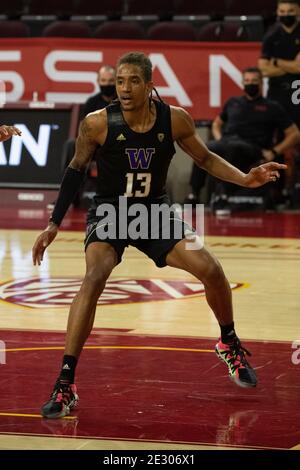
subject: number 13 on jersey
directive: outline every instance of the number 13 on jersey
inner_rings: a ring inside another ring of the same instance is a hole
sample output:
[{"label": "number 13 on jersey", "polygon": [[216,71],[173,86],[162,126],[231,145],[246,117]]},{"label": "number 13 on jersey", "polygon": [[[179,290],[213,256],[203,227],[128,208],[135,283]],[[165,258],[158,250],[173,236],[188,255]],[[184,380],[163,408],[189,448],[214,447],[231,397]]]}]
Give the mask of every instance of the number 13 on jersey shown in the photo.
[{"label": "number 13 on jersey", "polygon": [[[125,197],[147,197],[150,192],[150,188],[152,173],[127,173],[126,176],[127,180],[126,191],[124,194]],[[138,186],[139,189],[134,190],[134,186]]]}]

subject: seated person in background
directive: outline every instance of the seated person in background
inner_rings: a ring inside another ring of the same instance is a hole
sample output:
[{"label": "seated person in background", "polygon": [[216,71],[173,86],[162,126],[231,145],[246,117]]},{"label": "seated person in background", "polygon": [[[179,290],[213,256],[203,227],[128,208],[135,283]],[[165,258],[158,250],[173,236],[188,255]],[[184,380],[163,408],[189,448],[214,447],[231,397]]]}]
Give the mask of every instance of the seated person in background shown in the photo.
[{"label": "seated person in background", "polygon": [[[279,104],[262,96],[263,79],[261,71],[256,66],[243,70],[243,77],[244,95],[230,98],[225,104],[221,114],[216,117],[212,125],[212,134],[215,139],[207,143],[209,150],[218,154],[241,170],[246,171],[260,160],[267,162],[274,160],[279,155],[300,141],[300,132],[286,112]],[[198,202],[199,193],[205,181],[206,173],[194,164],[190,181],[192,192],[187,196],[185,203]],[[225,183],[219,191],[220,204],[224,205],[227,197],[226,193],[231,186]],[[276,134],[283,135],[283,139],[274,146],[274,138]]]}]

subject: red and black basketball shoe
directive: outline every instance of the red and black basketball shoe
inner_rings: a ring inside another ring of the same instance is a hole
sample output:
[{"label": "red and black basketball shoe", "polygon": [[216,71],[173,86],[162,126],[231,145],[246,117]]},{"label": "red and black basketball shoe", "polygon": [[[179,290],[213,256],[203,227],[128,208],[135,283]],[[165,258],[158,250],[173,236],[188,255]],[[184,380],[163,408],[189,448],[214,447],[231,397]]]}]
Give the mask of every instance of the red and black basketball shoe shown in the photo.
[{"label": "red and black basketball shoe", "polygon": [[217,356],[228,366],[229,374],[230,378],[238,385],[242,387],[255,387],[257,384],[257,379],[256,374],[254,370],[250,365],[246,359],[244,354],[251,355],[241,344],[240,340],[236,336],[231,343],[223,343],[220,338],[217,344],[216,343],[215,349]]},{"label": "red and black basketball shoe", "polygon": [[74,407],[78,404],[79,398],[77,394],[77,389],[75,384],[62,383],[62,382],[58,380],[55,385],[49,401],[45,403],[42,407],[41,412],[42,416],[48,418],[61,418],[67,416]]}]

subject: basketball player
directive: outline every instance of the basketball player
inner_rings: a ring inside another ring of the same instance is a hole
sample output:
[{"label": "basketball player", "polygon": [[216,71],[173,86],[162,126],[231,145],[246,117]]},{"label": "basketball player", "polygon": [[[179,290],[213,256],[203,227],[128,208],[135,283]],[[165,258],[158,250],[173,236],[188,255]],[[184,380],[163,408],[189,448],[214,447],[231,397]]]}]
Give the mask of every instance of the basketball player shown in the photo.
[{"label": "basketball player", "polygon": [[13,126],[3,125],[1,125],[0,128],[0,143],[9,139],[14,135],[22,136],[21,135],[21,131],[17,128]]},{"label": "basketball player", "polygon": [[[49,418],[65,417],[77,403],[78,397],[74,380],[75,368],[84,344],[92,329],[97,302],[114,267],[120,263],[125,246],[133,245],[150,257],[158,267],[170,266],[184,270],[192,274],[204,284],[207,300],[220,325],[221,335],[216,347],[216,353],[227,365],[231,377],[239,386],[254,387],[257,382],[255,372],[246,360],[246,351],[242,346],[234,330],[231,291],[229,284],[219,263],[204,247],[192,251],[187,249],[188,241],[183,232],[180,240],[174,237],[144,240],[135,239],[129,236],[125,239],[112,236],[105,240],[99,238],[97,227],[102,227],[99,211],[104,203],[112,203],[118,213],[119,196],[125,196],[129,206],[134,202],[142,202],[148,207],[167,201],[165,186],[168,168],[175,151],[173,141],[177,142],[193,159],[198,165],[215,177],[243,186],[253,188],[275,180],[279,177],[279,171],[287,166],[271,162],[252,169],[246,175],[215,154],[210,152],[198,136],[191,116],[184,110],[153,99],[152,65],[147,56],[139,52],[132,52],[121,57],[118,62],[116,88],[119,101],[102,110],[89,114],[82,122],[76,144],[75,154],[64,176],[57,201],[47,228],[38,236],[33,248],[33,263],[40,265],[46,247],[55,239],[60,224],[84,177],[85,170],[95,152],[98,166],[98,190],[88,214],[88,225],[85,243],[86,273],[79,292],[73,302],[69,314],[65,349],[61,370],[49,401],[42,408],[42,416]],[[173,226],[185,224],[180,218],[173,218],[169,220]],[[115,221],[105,221],[105,225],[115,228]]]}]

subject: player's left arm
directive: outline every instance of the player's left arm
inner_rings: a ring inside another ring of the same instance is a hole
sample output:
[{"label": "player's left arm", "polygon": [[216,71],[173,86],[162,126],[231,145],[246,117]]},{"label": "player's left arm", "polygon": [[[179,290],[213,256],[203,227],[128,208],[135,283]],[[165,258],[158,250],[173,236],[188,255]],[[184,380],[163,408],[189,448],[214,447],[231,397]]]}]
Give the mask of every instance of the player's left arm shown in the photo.
[{"label": "player's left arm", "polygon": [[287,169],[286,165],[270,162],[251,169],[247,175],[216,154],[210,151],[204,143],[198,134],[193,119],[183,108],[171,107],[171,114],[173,138],[186,153],[191,156],[195,163],[201,168],[205,170],[214,177],[242,186],[249,187],[258,187],[268,182],[273,181],[280,177],[278,170]]}]

